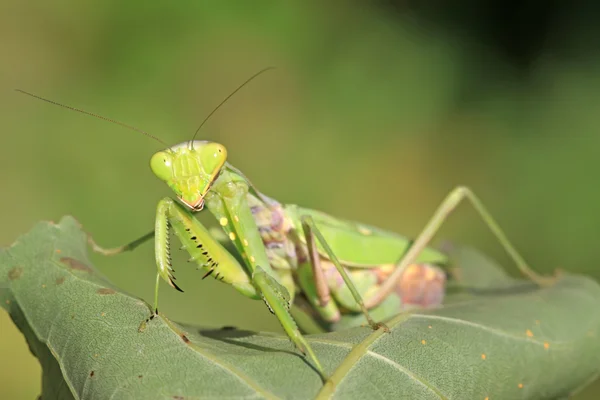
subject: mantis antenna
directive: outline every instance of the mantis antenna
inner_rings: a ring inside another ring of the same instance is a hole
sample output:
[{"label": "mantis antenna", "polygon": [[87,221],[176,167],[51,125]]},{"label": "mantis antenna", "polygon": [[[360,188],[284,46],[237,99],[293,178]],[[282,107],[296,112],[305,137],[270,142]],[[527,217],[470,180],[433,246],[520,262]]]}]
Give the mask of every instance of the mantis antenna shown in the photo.
[{"label": "mantis antenna", "polygon": [[158,138],[138,128],[129,125],[119,121],[115,120],[93,113],[80,109],[53,101],[42,97],[19,89],[14,90],[18,92],[46,102],[66,109],[84,114],[103,120],[113,123],[134,131],[141,133],[146,136],[157,141],[162,144],[169,149],[169,146],[165,142]]},{"label": "mantis antenna", "polygon": [[215,107],[202,122],[194,134],[190,143],[190,148],[193,149],[193,142],[196,136],[202,127],[217,110],[224,104],[235,94],[241,89],[255,78],[267,71],[276,68],[274,67],[267,67],[256,73],[239,86],[223,100],[222,100],[220,104]]}]

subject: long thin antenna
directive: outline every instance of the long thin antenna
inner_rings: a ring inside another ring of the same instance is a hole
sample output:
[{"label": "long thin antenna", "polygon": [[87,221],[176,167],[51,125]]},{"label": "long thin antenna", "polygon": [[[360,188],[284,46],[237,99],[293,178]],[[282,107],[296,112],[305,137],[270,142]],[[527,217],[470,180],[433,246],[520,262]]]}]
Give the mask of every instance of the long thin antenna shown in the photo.
[{"label": "long thin antenna", "polygon": [[193,148],[193,142],[196,136],[202,127],[217,110],[225,103],[235,94],[247,84],[257,77],[263,73],[267,71],[276,68],[274,67],[268,67],[263,69],[256,73],[239,86],[231,93],[217,106],[212,110],[200,125],[196,131],[190,143],[191,148]]},{"label": "long thin antenna", "polygon": [[166,147],[169,147],[165,142],[158,138],[140,129],[118,121],[93,113],[80,109],[59,103],[42,97],[19,89],[14,90],[18,92],[46,102],[66,109],[84,114],[103,120],[119,125],[126,128],[143,134],[157,141],[162,144]]}]

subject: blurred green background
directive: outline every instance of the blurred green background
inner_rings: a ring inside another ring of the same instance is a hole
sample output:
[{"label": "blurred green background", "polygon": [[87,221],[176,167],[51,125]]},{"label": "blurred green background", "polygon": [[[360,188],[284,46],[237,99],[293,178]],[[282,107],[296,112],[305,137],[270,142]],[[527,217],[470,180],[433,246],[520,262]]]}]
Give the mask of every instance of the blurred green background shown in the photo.
[{"label": "blurred green background", "polygon": [[[258,70],[272,65],[278,68],[258,78],[228,102],[201,131],[200,138],[218,141],[228,146],[230,162],[242,170],[263,192],[284,202],[296,203],[415,236],[447,192],[460,183],[468,185],[480,196],[533,267],[547,273],[558,267],[599,277],[596,261],[600,234],[599,135],[600,74],[593,4],[574,6],[549,1],[544,8],[530,6],[534,2],[463,1],[448,5],[440,0],[419,3],[397,2],[241,1],[156,3],[137,1],[54,2],[5,0],[0,5],[0,99],[2,187],[0,245],[7,246],[38,221],[74,215],[101,244],[115,247],[152,229],[156,202],[170,192],[149,171],[149,157],[161,147],[142,135],[14,93],[19,88],[134,125],[174,144],[190,138],[202,119],[234,88]],[[173,319],[213,327],[230,325],[253,330],[280,331],[278,323],[261,303],[248,300],[229,287],[212,280],[201,280],[194,268],[178,268],[178,281],[186,292],[182,294],[161,285],[161,310]],[[0,399],[33,399],[40,393],[40,367],[6,313],[0,313],[0,359],[5,360],[0,366]],[[94,264],[122,289],[151,301],[155,274],[152,246],[147,244],[134,253],[109,259],[93,255]],[[471,208],[461,207],[443,229],[442,237],[478,247],[517,272]],[[597,398],[597,383],[576,398]],[[175,266],[186,260],[181,253],[174,260]]]}]

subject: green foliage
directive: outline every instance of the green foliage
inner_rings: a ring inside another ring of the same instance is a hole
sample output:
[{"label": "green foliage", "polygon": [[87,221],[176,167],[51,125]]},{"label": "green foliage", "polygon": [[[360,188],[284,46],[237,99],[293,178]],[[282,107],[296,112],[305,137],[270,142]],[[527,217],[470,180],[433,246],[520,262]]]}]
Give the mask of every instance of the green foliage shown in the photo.
[{"label": "green foliage", "polygon": [[[66,217],[59,224],[41,223],[0,254],[0,294],[2,304],[27,340],[31,350],[43,366],[43,398],[183,399],[214,397],[305,398],[333,396],[339,398],[554,398],[567,396],[598,375],[600,362],[600,344],[596,337],[600,326],[600,287],[592,280],[579,276],[565,276],[553,287],[539,290],[528,284],[496,275],[498,284],[470,282],[478,294],[463,294],[463,300],[438,310],[402,314],[390,321],[391,334],[364,327],[308,337],[331,379],[324,387],[318,375],[295,350],[285,336],[228,329],[211,330],[173,323],[163,316],[152,321],[139,333],[140,324],[151,311],[146,303],[115,288],[90,265],[86,253],[85,235],[72,217]],[[458,252],[463,273],[477,266],[467,263],[472,254]],[[492,268],[485,260],[474,258],[486,269]]]}]

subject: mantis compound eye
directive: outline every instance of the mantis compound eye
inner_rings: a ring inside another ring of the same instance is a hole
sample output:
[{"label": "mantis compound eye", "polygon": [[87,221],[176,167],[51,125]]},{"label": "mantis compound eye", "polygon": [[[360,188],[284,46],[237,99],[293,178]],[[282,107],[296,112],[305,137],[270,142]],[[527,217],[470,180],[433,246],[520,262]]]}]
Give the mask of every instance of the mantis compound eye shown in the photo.
[{"label": "mantis compound eye", "polygon": [[158,152],[151,157],[150,166],[155,175],[160,179],[164,181],[167,181],[172,178],[173,174],[172,165],[172,155],[166,152]]},{"label": "mantis compound eye", "polygon": [[227,157],[227,152],[226,148],[222,145],[218,143],[211,142],[204,145],[200,151],[200,158],[203,170],[210,176],[216,176],[225,162]]}]

